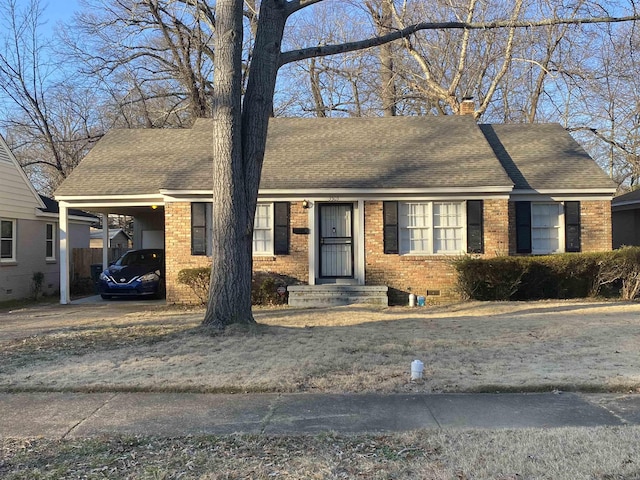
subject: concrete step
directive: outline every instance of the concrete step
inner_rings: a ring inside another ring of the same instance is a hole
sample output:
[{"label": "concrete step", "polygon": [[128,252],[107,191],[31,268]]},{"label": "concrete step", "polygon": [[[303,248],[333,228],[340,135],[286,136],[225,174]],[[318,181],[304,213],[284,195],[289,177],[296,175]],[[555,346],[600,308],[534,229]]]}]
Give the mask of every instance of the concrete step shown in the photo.
[{"label": "concrete step", "polygon": [[287,289],[289,293],[288,302],[289,306],[304,307],[311,307],[336,306],[361,303],[383,305],[388,305],[388,287],[384,286],[370,286],[348,285],[332,284],[330,285],[303,285],[289,286]]}]

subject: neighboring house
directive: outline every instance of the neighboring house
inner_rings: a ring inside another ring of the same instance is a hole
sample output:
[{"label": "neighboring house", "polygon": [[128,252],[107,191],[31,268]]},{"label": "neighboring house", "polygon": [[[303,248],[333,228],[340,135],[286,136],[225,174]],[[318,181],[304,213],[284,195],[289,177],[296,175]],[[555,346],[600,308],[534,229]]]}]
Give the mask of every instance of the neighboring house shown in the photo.
[{"label": "neighboring house", "polygon": [[[54,200],[38,195],[2,137],[0,135],[0,301],[28,297],[31,293],[31,285],[34,273],[39,272],[44,273],[43,293],[52,294],[59,289],[60,275],[59,256],[59,223],[58,204]],[[98,219],[84,212],[73,210],[68,212],[70,247],[89,247],[89,226]]]},{"label": "neighboring house", "polygon": [[[254,271],[278,272],[292,282],[311,285],[388,286],[391,302],[405,302],[409,292],[438,299],[455,297],[455,274],[450,260],[464,254],[486,256],[611,250],[611,199],[617,187],[560,125],[479,125],[469,116],[346,118],[303,119],[275,118],[270,123],[256,215],[254,238]],[[137,224],[134,248],[144,246],[144,236],[157,240],[162,229],[166,253],[167,301],[182,303],[196,300],[189,288],[176,282],[179,270],[210,264],[212,198],[212,120],[200,118],[190,130],[113,130],[104,136],[56,192],[56,197],[64,206],[135,216]],[[133,165],[145,175],[123,175]]]},{"label": "neighboring house", "polygon": [[619,248],[622,246],[640,246],[640,190],[634,190],[634,191],[615,197],[612,202],[612,226],[613,248]]},{"label": "neighboring house", "polygon": [[[116,248],[125,250],[131,248],[132,244],[131,237],[122,229],[108,229],[109,248]],[[103,229],[91,228],[90,235],[90,248],[103,248]]]}]

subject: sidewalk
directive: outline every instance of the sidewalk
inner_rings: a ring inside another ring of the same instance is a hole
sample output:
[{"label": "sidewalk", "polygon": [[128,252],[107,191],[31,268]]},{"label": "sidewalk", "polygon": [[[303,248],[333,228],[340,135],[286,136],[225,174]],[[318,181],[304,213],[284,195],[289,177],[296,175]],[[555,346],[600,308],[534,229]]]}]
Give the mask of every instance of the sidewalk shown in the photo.
[{"label": "sidewalk", "polygon": [[246,433],[261,434],[314,434],[327,431],[342,433],[393,432],[421,429],[460,429],[541,428],[640,425],[640,395],[551,393],[529,394],[399,394],[395,395],[361,394],[330,395],[326,394],[254,394],[112,393],[81,394],[71,393],[0,393],[0,437],[42,437],[55,439],[115,435],[181,436],[185,435]]}]

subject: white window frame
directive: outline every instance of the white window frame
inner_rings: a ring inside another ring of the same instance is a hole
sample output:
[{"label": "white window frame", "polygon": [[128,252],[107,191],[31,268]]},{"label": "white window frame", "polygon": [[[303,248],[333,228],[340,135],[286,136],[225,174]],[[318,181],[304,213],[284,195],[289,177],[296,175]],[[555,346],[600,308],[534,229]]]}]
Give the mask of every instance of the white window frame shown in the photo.
[{"label": "white window frame", "polygon": [[[466,227],[466,201],[408,201],[399,203],[399,246],[401,255],[458,255],[466,252],[467,229]],[[446,227],[439,225],[435,225],[434,204],[458,204],[460,207],[459,225]],[[460,231],[460,237],[461,249],[453,251],[445,250],[436,250],[435,246],[436,240],[436,231],[445,228],[453,228]],[[409,226],[407,211],[408,205],[420,205],[424,206],[426,224],[421,226]],[[428,245],[426,249],[420,250],[411,250],[411,240],[406,238],[411,230],[422,230],[422,233],[427,235]]]},{"label": "white window frame", "polygon": [[[533,255],[545,255],[565,252],[565,232],[564,209],[564,204],[561,202],[531,202],[531,251]],[[555,206],[558,210],[557,225],[551,226],[536,226],[534,223],[534,208],[537,206]],[[546,230],[554,230],[557,232],[558,240],[558,248],[554,250],[543,249],[539,247],[539,242],[536,249],[536,240],[534,236],[534,230]]]},{"label": "white window frame", "polygon": [[[56,261],[56,227],[55,223],[46,223],[45,230],[45,261]],[[47,250],[50,243],[51,245],[51,256],[47,255]],[[49,238],[48,233],[48,227],[51,226],[51,238]]]},{"label": "white window frame", "polygon": [[[254,256],[274,255],[274,204],[262,202],[257,204],[254,221],[254,227],[252,243],[252,252]],[[256,249],[256,241],[257,243],[256,235],[259,231],[266,234],[266,238],[259,241],[263,242],[267,242],[266,248],[259,250]],[[258,219],[260,211],[264,211],[268,213],[268,217],[261,217],[267,219],[268,226],[259,225]]]},{"label": "white window frame", "polygon": [[[2,218],[0,221],[0,244],[5,241],[9,240],[13,243],[11,244],[12,248],[11,257],[9,258],[0,258],[0,263],[12,263],[16,262],[17,248],[17,223],[15,219],[6,219]],[[5,222],[8,222],[12,224],[12,238],[6,237],[6,238],[1,236],[2,233],[1,224]]]}]

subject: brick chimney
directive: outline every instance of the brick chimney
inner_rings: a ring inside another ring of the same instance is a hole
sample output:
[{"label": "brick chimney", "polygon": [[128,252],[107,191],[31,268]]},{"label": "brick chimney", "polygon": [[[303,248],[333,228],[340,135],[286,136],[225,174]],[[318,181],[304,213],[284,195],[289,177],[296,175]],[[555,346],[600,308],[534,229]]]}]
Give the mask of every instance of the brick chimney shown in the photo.
[{"label": "brick chimney", "polygon": [[460,102],[459,113],[461,115],[472,115],[472,117],[475,113],[475,103],[473,97],[463,97],[461,104]]}]

